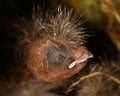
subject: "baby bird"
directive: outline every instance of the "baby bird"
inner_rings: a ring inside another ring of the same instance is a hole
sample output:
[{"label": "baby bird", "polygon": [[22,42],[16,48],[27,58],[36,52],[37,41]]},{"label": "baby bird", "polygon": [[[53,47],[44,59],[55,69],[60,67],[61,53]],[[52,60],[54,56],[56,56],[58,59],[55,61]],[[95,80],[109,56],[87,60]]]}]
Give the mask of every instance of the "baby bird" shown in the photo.
[{"label": "baby bird", "polygon": [[84,46],[85,39],[84,28],[82,28],[81,23],[78,19],[77,15],[73,15],[73,11],[71,10],[67,10],[66,8],[58,7],[55,14],[51,15],[47,13],[43,14],[42,13],[38,7],[38,9],[34,8],[33,9],[32,18],[28,20],[24,18],[21,23],[17,26],[24,35],[20,36],[16,50],[16,57],[15,59],[17,64],[13,66],[9,69],[5,78],[0,77],[0,90],[1,88],[0,95],[3,96],[20,96],[18,95],[25,96],[33,96],[36,94],[42,96],[48,96],[48,94],[52,96],[55,96],[54,93],[50,93],[49,90],[60,89],[63,91],[59,94],[64,94],[63,90],[66,88],[66,83],[67,79],[71,77],[80,71],[86,66],[89,59],[93,57],[92,53]]},{"label": "baby bird", "polygon": [[26,20],[22,20],[24,21],[21,27],[20,27],[22,31],[25,35],[23,37],[20,41],[18,47],[18,55],[20,63],[25,65],[34,78],[47,82],[56,82],[64,80],[72,76],[77,73],[85,67],[88,61],[88,59],[93,57],[92,53],[88,51],[88,49],[83,45],[85,40],[84,41],[85,36],[83,28],[79,25],[82,23],[78,22],[78,17],[74,15],[72,15],[72,10],[68,10],[64,7],[63,11],[61,7],[58,7],[57,13],[51,16],[47,14],[44,15],[40,13],[40,10],[36,10],[39,12],[34,11],[32,16],[32,20],[28,21]]},{"label": "baby bird", "polygon": [[[68,10],[65,8],[58,7],[56,14],[51,15],[46,13],[47,14],[42,14],[40,10],[34,10],[32,15],[32,19],[28,20],[24,19],[19,27],[20,31],[21,31],[25,34],[20,39],[18,43],[17,50],[17,66],[13,66],[9,71],[11,75],[7,78],[12,79],[8,82],[7,82],[3,79],[0,78],[0,92],[0,96],[119,96],[120,89],[119,82],[119,73],[120,69],[119,64],[118,64],[114,62],[105,62],[105,67],[100,64],[96,63],[94,64],[89,64],[89,66],[87,66],[87,71],[83,70],[85,74],[98,72],[103,73],[90,77],[92,78],[87,78],[77,84],[76,86],[72,87],[74,89],[69,92],[66,92],[69,87],[69,86],[65,84],[75,80],[69,78],[71,77],[77,73],[83,76],[83,75],[85,75],[80,72],[87,64],[90,58],[94,58],[91,52],[84,46],[85,38],[84,28],[82,28],[77,16],[73,15],[73,11],[72,10]],[[77,79],[82,78],[80,75]],[[92,66],[94,65],[99,65],[96,67]],[[106,65],[110,65],[109,67],[107,66]],[[115,79],[111,79],[111,77],[113,78]],[[77,82],[73,82],[73,84],[75,83]],[[117,77],[116,79],[114,78]],[[117,78],[117,83],[116,81]]]}]

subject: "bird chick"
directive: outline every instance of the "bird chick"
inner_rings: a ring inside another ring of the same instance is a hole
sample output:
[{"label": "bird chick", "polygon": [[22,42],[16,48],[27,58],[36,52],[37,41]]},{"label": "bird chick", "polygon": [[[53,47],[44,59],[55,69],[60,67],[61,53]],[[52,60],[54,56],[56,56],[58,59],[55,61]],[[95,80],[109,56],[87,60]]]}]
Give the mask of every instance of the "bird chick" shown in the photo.
[{"label": "bird chick", "polygon": [[63,8],[59,7],[55,15],[53,15],[49,16],[48,14],[42,15],[44,14],[40,14],[40,11],[36,12],[35,10],[33,13],[32,20],[28,21],[24,20],[24,22],[21,27],[22,32],[25,33],[24,37],[20,41],[18,47],[18,57],[22,59],[20,59],[20,63],[25,64],[30,72],[36,79],[45,81],[50,82],[52,82],[64,80],[72,76],[77,73],[84,68],[88,61],[88,59],[93,57],[92,53],[88,51],[88,49],[83,45],[85,40],[84,41],[85,36],[83,30],[84,29],[80,26],[81,24],[78,20],[77,16],[73,15],[72,14],[72,10],[68,11],[65,7],[62,11],[62,9]]}]

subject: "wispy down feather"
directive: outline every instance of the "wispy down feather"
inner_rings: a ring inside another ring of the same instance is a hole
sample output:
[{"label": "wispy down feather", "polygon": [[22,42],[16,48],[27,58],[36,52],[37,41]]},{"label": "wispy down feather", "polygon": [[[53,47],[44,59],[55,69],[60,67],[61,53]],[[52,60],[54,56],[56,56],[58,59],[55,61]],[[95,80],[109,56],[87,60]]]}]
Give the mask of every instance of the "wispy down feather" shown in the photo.
[{"label": "wispy down feather", "polygon": [[32,18],[31,22],[24,19],[23,21],[23,25],[22,23],[21,29],[25,34],[23,41],[25,39],[29,40],[34,39],[37,37],[38,37],[37,40],[41,38],[46,37],[48,39],[54,39],[55,41],[64,42],[65,44],[73,46],[77,44],[77,45],[79,44],[83,44],[85,41],[85,35],[83,34],[84,29],[81,25],[83,24],[79,21],[81,16],[73,15],[73,11],[72,9],[70,10],[65,9],[67,8],[63,8],[63,11],[61,7],[62,6],[59,6],[56,11],[57,11],[56,14],[52,15],[50,15],[46,12],[44,16],[42,12],[42,11],[38,9],[38,11],[33,11]]}]

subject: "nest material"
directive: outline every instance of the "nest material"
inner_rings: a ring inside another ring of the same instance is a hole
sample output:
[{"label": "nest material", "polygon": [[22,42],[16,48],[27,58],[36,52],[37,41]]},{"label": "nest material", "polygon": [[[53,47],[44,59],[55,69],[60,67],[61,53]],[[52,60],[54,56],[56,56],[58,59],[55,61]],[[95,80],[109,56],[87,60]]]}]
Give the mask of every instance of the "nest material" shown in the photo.
[{"label": "nest material", "polygon": [[[75,82],[74,82],[67,88],[66,93],[69,93],[71,91],[76,90],[76,86],[77,88],[77,93],[79,93],[75,96],[118,96],[120,95],[119,91],[120,93],[120,78],[119,71],[120,73],[120,68],[119,64],[117,64],[113,62],[111,63],[112,62],[107,63],[109,62],[105,63],[105,66],[101,65],[96,67],[96,64],[94,68],[92,65],[92,68],[89,74],[86,75],[81,77]],[[111,65],[108,65],[109,64]]]}]

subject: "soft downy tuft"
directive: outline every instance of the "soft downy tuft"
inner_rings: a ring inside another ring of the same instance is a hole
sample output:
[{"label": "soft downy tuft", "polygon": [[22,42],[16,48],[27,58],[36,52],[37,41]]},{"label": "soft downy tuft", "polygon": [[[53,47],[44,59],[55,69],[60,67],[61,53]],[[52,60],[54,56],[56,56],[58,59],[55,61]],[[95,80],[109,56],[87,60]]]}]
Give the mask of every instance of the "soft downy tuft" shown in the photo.
[{"label": "soft downy tuft", "polygon": [[[20,30],[24,33],[24,38],[21,38],[23,39],[19,41],[22,42],[35,40],[39,40],[44,37],[47,39],[49,39],[61,42],[71,46],[84,44],[85,40],[84,28],[81,25],[83,24],[80,21],[81,16],[73,15],[73,10],[68,10],[65,8],[63,8],[63,11],[61,6],[59,6],[55,12],[55,14],[53,14],[49,15],[47,11],[44,15],[39,7],[37,10],[37,12],[35,8],[33,9],[32,20],[28,21],[30,20],[23,19],[22,24],[22,26],[20,26]],[[36,38],[37,37],[39,38]]]}]

